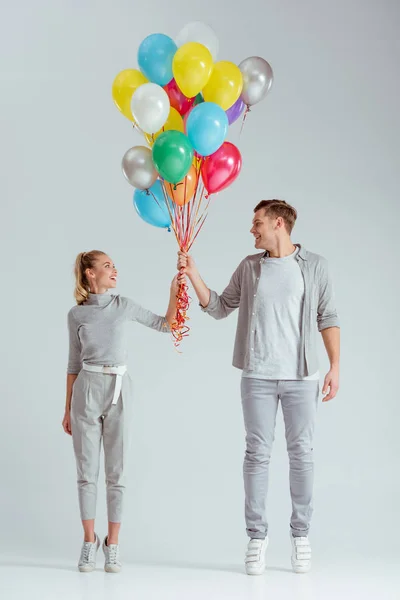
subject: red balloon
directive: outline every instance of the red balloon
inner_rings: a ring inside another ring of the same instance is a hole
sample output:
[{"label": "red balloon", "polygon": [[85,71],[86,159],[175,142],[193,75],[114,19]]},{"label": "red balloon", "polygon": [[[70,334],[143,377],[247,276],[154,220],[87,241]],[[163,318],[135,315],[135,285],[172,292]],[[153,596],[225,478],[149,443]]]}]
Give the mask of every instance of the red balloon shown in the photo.
[{"label": "red balloon", "polygon": [[224,142],[220,148],[213,154],[205,158],[201,168],[201,172],[204,185],[209,194],[219,192],[228,187],[238,176],[240,172],[242,164],[242,160],[241,155],[237,147],[233,144],[229,142]]},{"label": "red balloon", "polygon": [[177,110],[182,117],[191,107],[195,101],[195,97],[191,98],[188,98],[182,93],[174,79],[172,79],[168,84],[164,86],[164,90],[165,90],[169,98],[171,106]]}]

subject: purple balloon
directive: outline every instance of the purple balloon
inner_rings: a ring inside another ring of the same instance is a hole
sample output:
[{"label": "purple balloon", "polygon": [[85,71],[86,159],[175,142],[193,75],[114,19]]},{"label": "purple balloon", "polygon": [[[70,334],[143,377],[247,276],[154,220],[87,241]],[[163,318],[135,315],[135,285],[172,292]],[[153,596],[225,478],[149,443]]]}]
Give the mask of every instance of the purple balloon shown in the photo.
[{"label": "purple balloon", "polygon": [[245,105],[240,96],[237,100],[226,112],[228,119],[229,125],[230,125],[236,121],[242,113],[245,107]]}]

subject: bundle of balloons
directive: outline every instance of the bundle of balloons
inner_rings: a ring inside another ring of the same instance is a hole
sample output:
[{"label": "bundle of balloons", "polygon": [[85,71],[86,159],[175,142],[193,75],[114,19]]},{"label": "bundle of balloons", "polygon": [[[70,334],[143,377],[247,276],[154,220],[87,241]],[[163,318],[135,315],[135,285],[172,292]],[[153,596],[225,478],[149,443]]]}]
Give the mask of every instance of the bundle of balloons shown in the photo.
[{"label": "bundle of balloons", "polygon": [[[273,84],[273,71],[268,62],[259,56],[246,57],[238,66],[229,61],[216,61],[219,45],[216,35],[208,25],[196,21],[185,26],[175,39],[160,33],[150,35],[143,40],[138,49],[138,69],[127,69],[119,73],[113,82],[112,93],[115,104],[120,111],[144,137],[147,144],[131,147],[122,158],[122,173],[135,189],[134,205],[139,216],[146,222],[156,227],[173,229],[180,249],[188,252],[205,222],[211,196],[230,186],[239,175],[242,163],[241,155],[237,147],[226,139],[229,126],[243,116],[243,122],[251,107],[264,99]],[[176,347],[189,332],[187,324],[189,301],[186,283],[179,287],[176,319],[172,330]]]}]

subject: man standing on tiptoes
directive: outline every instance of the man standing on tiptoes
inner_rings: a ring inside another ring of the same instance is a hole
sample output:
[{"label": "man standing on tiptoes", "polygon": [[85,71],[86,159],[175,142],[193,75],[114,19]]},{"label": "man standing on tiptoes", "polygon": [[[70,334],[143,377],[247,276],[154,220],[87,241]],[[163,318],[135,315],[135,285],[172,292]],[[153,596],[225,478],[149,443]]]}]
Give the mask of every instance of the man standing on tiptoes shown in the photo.
[{"label": "man standing on tiptoes", "polygon": [[285,202],[278,200],[263,200],[255,207],[251,233],[255,239],[255,247],[262,252],[246,257],[234,272],[228,285],[221,295],[209,289],[203,281],[191,256],[180,251],[178,257],[178,268],[189,277],[203,310],[216,319],[225,318],[238,307],[239,311],[233,365],[242,370],[241,390],[243,411],[246,433],[246,448],[243,471],[244,475],[246,531],[250,539],[245,558],[246,574],[259,575],[265,571],[265,554],[268,544],[268,524],[266,518],[266,502],[269,478],[269,465],[274,435],[277,409],[280,400],[283,412],[290,467],[290,489],[292,504],[290,535],[292,547],[292,568],[297,573],[309,572],[311,565],[311,549],[308,537],[312,512],[313,476],[313,438],[319,394],[319,377],[317,357],[316,330],[321,332],[330,363],[330,369],[325,378],[322,392],[324,402],[334,398],[339,388],[339,366],[340,330],[327,263],[323,257],[308,251],[301,245],[291,243],[291,233],[297,217],[297,211]]}]

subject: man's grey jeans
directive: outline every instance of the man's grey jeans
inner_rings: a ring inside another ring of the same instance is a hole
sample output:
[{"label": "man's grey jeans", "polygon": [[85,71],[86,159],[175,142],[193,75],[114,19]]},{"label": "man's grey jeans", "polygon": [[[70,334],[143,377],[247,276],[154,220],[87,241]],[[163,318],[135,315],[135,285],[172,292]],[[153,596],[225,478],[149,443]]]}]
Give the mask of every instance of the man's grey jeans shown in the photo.
[{"label": "man's grey jeans", "polygon": [[250,538],[264,539],[268,531],[268,524],[266,518],[266,503],[269,480],[269,466],[274,436],[277,410],[280,399],[284,419],[290,467],[290,488],[292,504],[292,514],[290,524],[292,533],[295,537],[308,535],[313,510],[312,501],[314,468],[313,461],[313,438],[319,395],[319,382],[314,380],[266,380],[243,377],[241,385],[243,411],[246,433],[246,449],[243,469],[245,492],[245,513],[247,533]]}]

